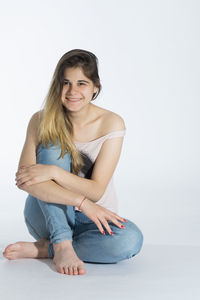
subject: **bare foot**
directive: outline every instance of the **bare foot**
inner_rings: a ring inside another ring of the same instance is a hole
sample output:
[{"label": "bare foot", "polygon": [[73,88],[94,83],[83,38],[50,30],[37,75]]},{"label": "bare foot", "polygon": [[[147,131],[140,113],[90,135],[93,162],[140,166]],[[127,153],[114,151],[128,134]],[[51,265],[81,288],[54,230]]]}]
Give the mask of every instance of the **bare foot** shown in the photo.
[{"label": "bare foot", "polygon": [[53,262],[55,263],[57,271],[60,273],[64,274],[73,275],[83,275],[86,273],[83,261],[80,260],[76,254],[73,248],[72,243],[71,241],[65,241],[58,244],[53,244],[54,250],[54,255]]},{"label": "bare foot", "polygon": [[48,258],[48,250],[49,240],[45,239],[41,239],[36,242],[16,242],[18,243],[8,245],[5,249],[3,253],[3,256],[8,259],[11,260],[22,258]]}]

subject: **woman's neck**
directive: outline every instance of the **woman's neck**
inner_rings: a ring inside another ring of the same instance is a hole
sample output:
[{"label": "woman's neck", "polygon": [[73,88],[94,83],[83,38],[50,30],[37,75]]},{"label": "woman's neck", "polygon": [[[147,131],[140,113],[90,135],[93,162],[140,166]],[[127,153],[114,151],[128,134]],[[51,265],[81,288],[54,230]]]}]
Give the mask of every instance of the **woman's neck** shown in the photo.
[{"label": "woman's neck", "polygon": [[74,128],[83,128],[89,123],[91,118],[93,117],[94,111],[94,105],[90,103],[88,105],[81,110],[76,112],[68,112],[68,116]]}]

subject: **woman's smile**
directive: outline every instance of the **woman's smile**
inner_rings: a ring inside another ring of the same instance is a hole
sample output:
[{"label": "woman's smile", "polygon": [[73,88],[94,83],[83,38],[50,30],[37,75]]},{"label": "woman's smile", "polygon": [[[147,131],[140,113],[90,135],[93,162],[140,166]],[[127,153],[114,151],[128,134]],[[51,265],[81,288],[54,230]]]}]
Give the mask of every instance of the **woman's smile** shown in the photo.
[{"label": "woman's smile", "polygon": [[66,101],[67,100],[71,102],[76,102],[74,103],[79,102],[80,102],[82,98],[76,98],[66,97]]}]

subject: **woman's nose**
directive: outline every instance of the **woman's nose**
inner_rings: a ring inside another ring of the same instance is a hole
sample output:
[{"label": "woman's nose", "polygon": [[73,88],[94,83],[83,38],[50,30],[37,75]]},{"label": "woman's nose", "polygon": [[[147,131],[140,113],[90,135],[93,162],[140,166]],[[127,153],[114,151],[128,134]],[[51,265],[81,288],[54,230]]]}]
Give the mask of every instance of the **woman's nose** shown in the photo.
[{"label": "woman's nose", "polygon": [[72,95],[73,94],[77,93],[78,90],[76,86],[75,85],[71,85],[69,89],[69,91]]}]

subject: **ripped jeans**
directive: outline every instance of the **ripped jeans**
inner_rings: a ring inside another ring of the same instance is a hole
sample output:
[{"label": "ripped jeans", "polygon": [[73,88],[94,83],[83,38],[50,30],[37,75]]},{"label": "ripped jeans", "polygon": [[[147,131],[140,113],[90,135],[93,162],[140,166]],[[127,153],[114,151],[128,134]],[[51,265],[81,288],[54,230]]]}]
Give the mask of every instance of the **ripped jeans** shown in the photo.
[{"label": "ripped jeans", "polygon": [[[53,245],[71,239],[74,250],[79,258],[84,262],[99,263],[116,263],[122,260],[128,259],[136,255],[141,250],[143,242],[143,235],[138,227],[128,219],[126,223],[123,223],[125,227],[124,230],[118,227],[110,221],[108,221],[111,229],[114,233],[112,237],[105,229],[105,236],[100,232],[95,223],[80,211],[75,211],[75,207],[64,205],[45,202],[30,195],[27,196],[24,211],[25,224],[26,223],[29,233],[37,240],[44,238],[50,241],[48,248],[48,254],[50,258],[54,258],[54,252]],[[48,148],[40,144],[37,150],[37,164],[43,164],[56,165],[64,169],[69,172],[71,171],[71,158],[68,152],[63,158],[59,158],[61,152],[59,144],[57,146],[50,143],[50,147]]]}]

